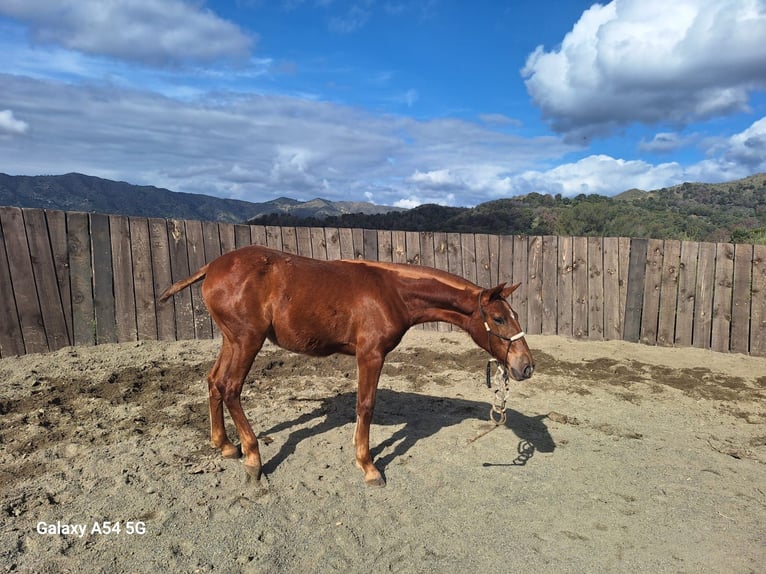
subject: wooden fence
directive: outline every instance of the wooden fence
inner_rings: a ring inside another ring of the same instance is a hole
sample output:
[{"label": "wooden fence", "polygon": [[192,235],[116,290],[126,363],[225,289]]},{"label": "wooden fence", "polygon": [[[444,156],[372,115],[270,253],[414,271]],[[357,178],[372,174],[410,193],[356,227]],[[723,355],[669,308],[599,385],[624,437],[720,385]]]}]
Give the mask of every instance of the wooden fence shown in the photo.
[{"label": "wooden fence", "polygon": [[321,259],[358,258],[426,265],[456,273],[484,287],[506,280],[523,284],[511,300],[529,334],[555,334],[595,340],[618,339],[649,344],[689,346],[766,356],[766,246],[623,238],[528,236],[387,231],[361,229],[272,227],[0,207],[0,357],[54,350],[69,345],[86,345],[143,340],[169,340],[213,337],[216,332],[202,301],[198,284],[160,305],[155,297],[170,284],[223,253],[251,243]]}]

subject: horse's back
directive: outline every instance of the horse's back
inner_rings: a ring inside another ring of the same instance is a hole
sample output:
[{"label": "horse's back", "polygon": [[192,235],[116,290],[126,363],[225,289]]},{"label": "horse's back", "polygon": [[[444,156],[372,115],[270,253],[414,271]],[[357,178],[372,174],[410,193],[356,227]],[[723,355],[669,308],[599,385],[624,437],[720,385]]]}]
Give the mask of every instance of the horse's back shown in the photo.
[{"label": "horse's back", "polygon": [[259,246],[250,246],[227,253],[211,263],[203,289],[206,304],[217,323],[240,323],[243,319],[268,329],[268,336],[282,347],[298,352],[314,354],[329,354],[335,352],[354,352],[359,332],[392,327],[398,333],[407,319],[393,276],[382,267],[359,265],[343,260],[323,261],[286,253]]}]

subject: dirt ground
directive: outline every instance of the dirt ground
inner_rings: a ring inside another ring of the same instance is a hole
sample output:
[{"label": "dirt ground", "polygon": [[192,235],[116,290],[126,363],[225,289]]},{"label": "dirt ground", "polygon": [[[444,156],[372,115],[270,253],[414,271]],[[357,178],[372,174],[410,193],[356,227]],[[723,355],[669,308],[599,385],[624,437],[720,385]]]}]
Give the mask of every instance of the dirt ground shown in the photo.
[{"label": "dirt ground", "polygon": [[349,357],[310,359],[267,346],[256,360],[242,402],[261,440],[266,474],[260,483],[248,482],[240,461],[222,459],[209,447],[205,376],[215,357],[218,342],[139,343],[81,348],[0,360],[0,488],[0,572],[250,572],[254,573],[371,572],[764,572],[766,548],[766,359],[689,349],[658,348],[619,342],[584,342],[555,337],[528,337],[538,365],[533,379],[512,386],[507,423],[497,427],[489,421],[490,392],[484,384],[486,357],[465,334],[412,330],[386,363],[372,429],[373,454],[388,483],[385,488],[367,488],[353,462],[355,362]]}]

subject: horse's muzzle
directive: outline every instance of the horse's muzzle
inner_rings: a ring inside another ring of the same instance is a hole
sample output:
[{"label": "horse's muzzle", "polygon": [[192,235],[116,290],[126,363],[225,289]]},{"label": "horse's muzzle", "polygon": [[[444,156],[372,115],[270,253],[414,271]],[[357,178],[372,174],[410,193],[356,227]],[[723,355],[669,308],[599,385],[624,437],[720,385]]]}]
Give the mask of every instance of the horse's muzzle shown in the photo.
[{"label": "horse's muzzle", "polygon": [[521,370],[511,367],[511,373],[516,381],[525,380],[530,378],[534,372],[534,365],[528,362]]}]

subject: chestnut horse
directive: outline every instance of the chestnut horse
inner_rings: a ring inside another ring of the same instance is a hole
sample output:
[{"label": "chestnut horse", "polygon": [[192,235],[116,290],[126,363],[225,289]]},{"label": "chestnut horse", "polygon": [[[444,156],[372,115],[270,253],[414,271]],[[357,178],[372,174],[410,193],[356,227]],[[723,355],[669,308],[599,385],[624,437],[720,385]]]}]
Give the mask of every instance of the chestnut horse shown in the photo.
[{"label": "chestnut horse", "polygon": [[370,455],[369,434],[378,383],[385,358],[398,344],[407,330],[414,325],[434,321],[448,322],[465,330],[478,346],[489,352],[517,380],[529,379],[534,369],[534,363],[516,314],[506,300],[520,284],[483,289],[463,278],[438,270],[419,266],[358,260],[321,261],[257,246],[249,246],[224,254],[185,279],[177,282],[162,293],[160,302],[203,278],[202,294],[210,314],[222,333],[222,347],[208,378],[211,443],[225,457],[239,457],[241,452],[227,437],[223,420],[224,402],[236,426],[247,473],[258,480],[261,474],[261,460],[257,439],[239,401],[243,382],[266,338],[284,349],[315,356],[325,356],[340,353],[356,356],[358,369],[357,422],[354,435],[357,466],[363,471],[366,484],[380,486],[386,484]]}]

